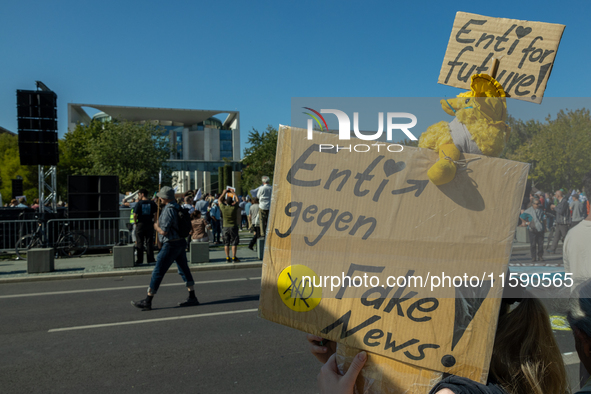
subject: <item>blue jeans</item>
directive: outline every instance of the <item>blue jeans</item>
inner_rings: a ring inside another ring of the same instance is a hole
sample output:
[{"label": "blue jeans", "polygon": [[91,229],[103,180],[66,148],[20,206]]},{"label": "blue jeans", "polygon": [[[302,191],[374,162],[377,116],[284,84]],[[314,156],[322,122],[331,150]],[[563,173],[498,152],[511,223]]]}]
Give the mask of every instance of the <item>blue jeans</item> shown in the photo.
[{"label": "blue jeans", "polygon": [[220,220],[212,220],[211,222],[212,226],[213,238],[212,242],[220,242],[221,226]]},{"label": "blue jeans", "polygon": [[150,286],[150,292],[155,295],[166,273],[173,263],[176,262],[178,267],[178,271],[187,287],[193,286],[195,282],[194,281],[188,265],[186,254],[186,241],[183,239],[180,240],[170,241],[164,243],[157,257],[156,265],[153,271]]}]

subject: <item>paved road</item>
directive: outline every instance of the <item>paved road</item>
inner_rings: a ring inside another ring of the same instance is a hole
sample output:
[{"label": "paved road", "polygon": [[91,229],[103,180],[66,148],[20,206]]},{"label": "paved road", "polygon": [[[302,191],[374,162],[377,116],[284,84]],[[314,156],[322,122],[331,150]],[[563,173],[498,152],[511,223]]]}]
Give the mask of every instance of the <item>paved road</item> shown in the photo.
[{"label": "paved road", "polygon": [[[260,269],[238,269],[234,270],[198,272],[197,294],[203,305],[190,308],[174,307],[187,295],[178,275],[168,274],[153,304],[154,311],[142,312],[130,305],[130,301],[143,298],[149,280],[147,275],[7,284],[0,286],[0,393],[84,393],[127,392],[158,393],[317,393],[316,378],[320,365],[308,353],[303,333],[258,318],[256,311],[260,289]],[[567,330],[555,330],[574,387],[579,367],[571,332]],[[561,255],[549,256],[543,267],[532,267],[528,251],[513,253],[510,266],[518,270],[553,271],[561,269]],[[546,299],[545,303],[552,315],[564,315],[564,300]]]},{"label": "paved road", "polygon": [[144,313],[130,305],[131,300],[143,298],[150,276],[6,284],[0,286],[0,393],[94,393],[129,392],[154,393],[315,393],[319,363],[308,354],[303,333],[258,318],[256,310],[260,291],[260,269],[200,272],[196,292],[203,305],[189,308],[174,307],[187,295],[178,275],[168,275],[153,303],[154,311]]}]

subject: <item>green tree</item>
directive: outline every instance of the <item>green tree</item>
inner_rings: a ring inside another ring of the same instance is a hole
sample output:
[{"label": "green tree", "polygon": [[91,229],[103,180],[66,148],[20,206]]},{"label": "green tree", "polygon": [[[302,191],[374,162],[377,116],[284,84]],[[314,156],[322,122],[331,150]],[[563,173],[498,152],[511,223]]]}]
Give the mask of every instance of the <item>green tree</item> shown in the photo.
[{"label": "green tree", "polygon": [[275,160],[277,147],[278,133],[276,129],[269,125],[264,133],[254,129],[249,132],[249,137],[247,142],[250,146],[245,149],[243,163],[245,167],[242,173],[242,183],[243,193],[246,194],[251,190],[261,185],[261,176],[268,175],[272,182],[274,172]]},{"label": "green tree", "polygon": [[18,145],[18,137],[3,132],[0,136],[0,163],[2,163],[0,167],[0,177],[3,181],[0,186],[0,192],[2,195],[2,205],[8,203],[12,196],[12,184],[11,180],[20,175],[23,179],[23,192],[26,197],[29,204],[36,198],[38,198],[38,166],[21,166]]},{"label": "green tree", "polygon": [[591,119],[589,110],[585,109],[561,111],[557,114],[556,119],[546,118],[546,124],[531,120],[526,122],[513,120],[512,129],[513,134],[502,156],[507,159],[530,163],[532,165],[529,176],[538,189],[552,191],[562,188],[568,189],[575,188],[580,188],[583,175],[591,169],[591,163],[589,153],[591,149]]},{"label": "green tree", "polygon": [[529,144],[532,140],[541,130],[544,126],[544,124],[535,120],[529,120],[525,122],[520,119],[516,119],[509,114],[507,122],[511,129],[509,139],[500,157],[503,158],[508,158],[512,156],[521,155],[520,149]]},{"label": "green tree", "polygon": [[406,139],[396,142],[394,143],[396,144],[412,147],[418,147],[418,140],[412,140],[408,139],[404,138]]},{"label": "green tree", "polygon": [[95,120],[91,122],[88,126],[78,124],[75,129],[70,131],[64,135],[64,138],[59,140],[60,159],[57,168],[57,181],[58,195],[64,198],[67,194],[67,183],[69,175],[84,175],[89,174],[93,165],[90,156],[94,140],[99,138],[103,130],[103,123]]},{"label": "green tree", "polygon": [[170,170],[166,162],[170,156],[170,145],[164,129],[148,122],[142,125],[129,122],[120,122],[114,121],[102,123],[94,120],[89,126],[78,125],[76,129],[66,134],[62,148],[62,156],[60,163],[62,169],[60,177],[71,175],[118,175],[121,191],[133,191],[143,187],[149,190],[156,190],[158,186],[158,175],[161,168],[164,174],[169,174]]},{"label": "green tree", "polygon": [[591,119],[589,110],[585,109],[565,112],[561,110],[554,121],[547,117],[547,125],[536,135],[532,139],[530,148],[533,166],[532,173],[532,179],[535,183],[548,190],[555,189],[562,187],[569,189],[581,187],[583,177],[591,168],[590,154],[591,150]]}]

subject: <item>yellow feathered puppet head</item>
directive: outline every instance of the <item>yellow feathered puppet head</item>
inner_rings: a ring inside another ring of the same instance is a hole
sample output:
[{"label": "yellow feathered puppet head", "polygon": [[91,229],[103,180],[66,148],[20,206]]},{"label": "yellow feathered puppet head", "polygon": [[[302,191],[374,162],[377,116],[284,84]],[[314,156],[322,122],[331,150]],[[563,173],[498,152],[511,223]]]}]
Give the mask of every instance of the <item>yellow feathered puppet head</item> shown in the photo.
[{"label": "yellow feathered puppet head", "polygon": [[449,122],[442,121],[430,126],[421,136],[419,140],[419,147],[431,149],[439,153],[439,160],[428,171],[429,178],[435,185],[442,185],[454,179],[456,171],[456,163],[459,159],[462,152],[497,157],[501,154],[509,137],[510,129],[506,122],[507,116],[506,93],[500,84],[491,76],[484,74],[476,74],[471,77],[470,91],[459,94],[457,98],[440,100],[443,110],[450,115],[455,116],[454,120]]},{"label": "yellow feathered puppet head", "polygon": [[[510,127],[506,124],[507,114],[506,93],[498,81],[486,74],[474,74],[471,79],[470,91],[459,94],[457,98],[440,100],[443,110],[450,115],[455,116],[464,124],[471,125],[471,133],[474,140],[485,155],[495,157],[499,156],[510,136]],[[492,138],[491,131],[495,130],[496,138]]]}]

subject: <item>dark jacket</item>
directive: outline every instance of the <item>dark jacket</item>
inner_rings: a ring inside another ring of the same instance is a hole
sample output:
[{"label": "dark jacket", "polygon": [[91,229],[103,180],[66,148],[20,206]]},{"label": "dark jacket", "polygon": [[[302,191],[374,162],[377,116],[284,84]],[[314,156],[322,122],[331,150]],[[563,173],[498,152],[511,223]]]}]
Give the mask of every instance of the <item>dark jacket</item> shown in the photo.
[{"label": "dark jacket", "polygon": [[568,198],[563,197],[563,199],[557,204],[555,208],[556,216],[556,223],[559,224],[569,224],[571,223],[569,202],[568,204]]}]

